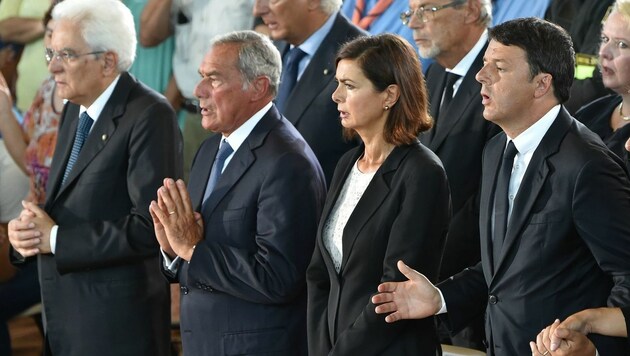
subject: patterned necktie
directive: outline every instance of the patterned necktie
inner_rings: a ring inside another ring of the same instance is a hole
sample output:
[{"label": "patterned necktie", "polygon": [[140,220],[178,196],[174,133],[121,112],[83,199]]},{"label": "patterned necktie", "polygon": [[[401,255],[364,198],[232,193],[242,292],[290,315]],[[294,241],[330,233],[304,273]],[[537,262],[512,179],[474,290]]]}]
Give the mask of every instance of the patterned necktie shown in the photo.
[{"label": "patterned necktie", "polygon": [[223,139],[220,146],[211,169],[210,176],[208,180],[206,189],[204,193],[204,198],[203,200],[204,204],[214,189],[218,180],[222,173],[226,159],[234,152],[232,148],[227,141]]},{"label": "patterned necktie", "polygon": [[70,157],[69,157],[64,175],[62,181],[62,186],[66,181],[78,157],[86,139],[90,131],[93,121],[87,112],[83,112],[80,116],[78,126],[76,131],[73,145]]},{"label": "patterned necktie", "polygon": [[306,53],[296,46],[287,53],[283,66],[280,87],[276,101],[276,106],[281,113],[284,113],[286,102],[297,81],[299,64],[301,60],[306,54]]},{"label": "patterned necktie", "polygon": [[495,187],[494,198],[494,212],[495,216],[493,242],[493,262],[495,266],[499,259],[503,243],[507,230],[509,218],[509,184],[515,156],[518,152],[513,142],[511,139],[504,152]]},{"label": "patterned necktie", "polygon": [[365,9],[365,0],[357,0],[356,2],[354,12],[353,10],[352,23],[365,30],[367,30],[373,21],[386,11],[392,2],[392,0],[379,0],[369,12],[366,16],[362,16]]}]

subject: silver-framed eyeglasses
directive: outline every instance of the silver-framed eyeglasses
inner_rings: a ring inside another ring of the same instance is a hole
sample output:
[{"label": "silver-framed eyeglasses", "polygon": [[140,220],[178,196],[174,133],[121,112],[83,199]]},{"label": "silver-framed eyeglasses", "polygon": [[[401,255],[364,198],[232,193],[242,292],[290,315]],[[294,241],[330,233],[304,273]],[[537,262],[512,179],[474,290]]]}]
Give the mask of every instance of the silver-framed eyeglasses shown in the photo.
[{"label": "silver-framed eyeglasses", "polygon": [[453,7],[463,4],[468,0],[455,0],[440,6],[432,5],[424,5],[419,7],[414,10],[409,10],[400,14],[400,19],[404,25],[408,25],[413,15],[417,16],[417,19],[423,23],[426,23],[433,20],[436,12],[446,8]]},{"label": "silver-framed eyeglasses", "polygon": [[78,54],[74,53],[72,50],[66,49],[60,51],[56,51],[50,48],[45,48],[45,57],[48,63],[52,62],[53,59],[57,59],[67,63],[72,60],[78,58],[82,56],[91,55],[95,55],[104,53],[107,51],[95,51],[86,53]]}]

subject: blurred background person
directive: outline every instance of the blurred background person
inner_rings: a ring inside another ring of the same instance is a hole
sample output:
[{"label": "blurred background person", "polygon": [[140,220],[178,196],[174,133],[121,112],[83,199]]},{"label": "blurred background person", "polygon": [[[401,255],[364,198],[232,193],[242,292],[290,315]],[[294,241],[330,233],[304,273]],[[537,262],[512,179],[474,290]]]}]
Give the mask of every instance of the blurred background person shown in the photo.
[{"label": "blurred background person", "polygon": [[172,62],[174,47],[174,40],[173,36],[168,36],[160,43],[154,46],[148,47],[142,45],[141,31],[142,13],[149,0],[121,0],[129,8],[133,15],[137,38],[140,44],[137,48],[136,57],[132,66],[129,70],[130,74],[134,75],[137,79],[158,92],[164,93],[172,76]]},{"label": "blurred background person", "polygon": [[16,105],[21,113],[26,112],[35,97],[41,83],[48,75],[47,65],[41,59],[45,47],[43,39],[44,35],[44,27],[41,20],[51,5],[51,0],[2,0],[0,4],[0,38],[4,43],[8,42],[23,45],[23,49],[17,65],[16,94]]},{"label": "blurred background person", "polygon": [[339,11],[341,0],[299,0],[285,1],[255,0],[254,15],[261,17],[268,28],[282,56],[283,66],[280,87],[275,100],[278,109],[298,130],[315,153],[326,177],[326,184],[330,184],[337,162],[344,153],[358,144],[356,140],[347,141],[343,136],[337,106],[330,98],[336,86],[334,79],[335,67],[335,57],[342,44],[367,33],[350,22]]},{"label": "blurred background person", "polygon": [[560,25],[568,31],[572,38],[576,54],[576,64],[575,79],[572,85],[570,98],[564,105],[570,113],[574,114],[584,105],[598,98],[611,94],[610,90],[603,85],[601,73],[598,69],[598,55],[600,44],[601,29],[606,16],[615,0],[552,0],[545,14],[545,19]]},{"label": "blurred background person", "polygon": [[431,126],[425,86],[417,56],[412,46],[398,35],[384,34],[356,39],[341,48],[337,60],[336,78],[338,85],[331,97],[338,107],[346,136],[358,135],[363,143],[345,154],[338,163],[329,191],[318,231],[316,248],[307,272],[309,352],[310,356],[339,355],[432,355],[440,348],[432,318],[406,321],[399,325],[389,324],[375,314],[370,298],[382,281],[403,280],[403,276],[395,267],[396,261],[405,258],[435,282],[450,216],[450,198],[446,175],[439,158],[416,140],[418,134]]},{"label": "blurred background person", "polygon": [[[31,106],[24,116],[22,125],[18,122],[19,118],[14,112],[8,84],[0,78],[0,133],[6,138],[1,148],[3,152],[3,159],[12,160],[3,163],[2,172],[0,199],[5,203],[9,200],[15,200],[17,212],[4,221],[5,223],[18,216],[21,209],[20,200],[25,199],[43,205],[45,201],[46,185],[56,142],[59,119],[63,106],[62,99],[55,92],[56,85],[51,75],[41,85]],[[17,269],[7,266],[7,271],[16,271],[15,276],[0,286],[0,355],[6,355],[5,351],[10,349],[10,343],[5,342],[9,337],[6,331],[6,321],[40,301],[40,292],[36,261],[33,260]],[[45,30],[44,42],[46,47],[50,46],[53,24],[51,20],[52,5],[44,16],[43,23]],[[1,251],[0,259],[8,263],[8,248]],[[28,195],[23,194],[22,185],[25,178],[28,183]],[[45,56],[40,55],[40,62],[45,63]],[[12,179],[6,178],[12,175]],[[8,241],[4,247],[8,247]]]},{"label": "blurred background person", "polygon": [[[344,0],[341,9],[341,13],[349,19],[351,19],[352,23],[371,34],[390,33],[398,34],[404,38],[417,50],[412,31],[400,21],[400,14],[407,10],[407,5],[405,1],[382,0]],[[433,60],[429,58],[420,58],[424,73]]]},{"label": "blurred background person", "polygon": [[28,179],[11,157],[5,147],[3,140],[0,137],[0,355],[11,356],[11,341],[7,321],[39,301],[39,291],[37,277],[36,264],[32,263],[24,269],[18,270],[10,264],[8,256],[10,246],[7,233],[7,225],[10,220],[17,217],[22,209],[21,202],[28,193]]},{"label": "blurred background person", "polygon": [[198,101],[193,92],[199,78],[198,67],[207,51],[208,45],[214,36],[233,31],[253,29],[254,23],[252,8],[255,0],[229,0],[225,1],[209,0],[148,0],[141,15],[140,34],[140,44],[148,48],[167,41],[170,36],[174,35],[174,48],[172,60],[172,77],[164,93],[168,100],[179,115],[180,126],[182,130],[184,143],[184,180],[188,181],[189,173],[194,156],[202,141],[212,134],[202,128]]},{"label": "blurred background person", "polygon": [[601,42],[599,50],[599,66],[603,83],[606,87],[616,93],[596,100],[581,109],[576,113],[575,117],[595,133],[599,135],[609,148],[623,160],[627,168],[630,169],[630,156],[624,147],[625,143],[630,137],[630,85],[630,0],[618,0],[614,5],[613,10],[605,21],[601,30]]}]

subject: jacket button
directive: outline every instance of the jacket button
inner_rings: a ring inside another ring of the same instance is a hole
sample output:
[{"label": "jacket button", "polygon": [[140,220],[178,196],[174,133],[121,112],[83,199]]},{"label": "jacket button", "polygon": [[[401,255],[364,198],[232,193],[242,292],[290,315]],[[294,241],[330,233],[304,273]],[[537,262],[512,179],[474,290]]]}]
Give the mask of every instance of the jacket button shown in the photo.
[{"label": "jacket button", "polygon": [[189,293],[189,289],[185,286],[181,286],[180,289],[181,293],[185,295],[187,295]]},{"label": "jacket button", "polygon": [[493,305],[497,304],[498,300],[498,298],[494,295],[489,295],[489,299],[488,300],[489,304]]}]

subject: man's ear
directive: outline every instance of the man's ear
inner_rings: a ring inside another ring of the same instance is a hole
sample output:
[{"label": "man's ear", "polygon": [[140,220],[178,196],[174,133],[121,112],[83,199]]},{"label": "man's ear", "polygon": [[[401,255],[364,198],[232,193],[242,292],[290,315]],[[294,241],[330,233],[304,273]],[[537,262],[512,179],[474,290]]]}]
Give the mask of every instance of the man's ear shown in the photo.
[{"label": "man's ear", "polygon": [[270,88],[270,83],[269,79],[265,76],[260,76],[250,83],[250,90],[252,90],[252,95],[251,99],[254,101],[260,100],[268,96]]},{"label": "man's ear", "polygon": [[551,90],[553,90],[553,78],[551,74],[547,73],[540,73],[533,78],[536,84],[534,94],[535,98],[539,98],[547,94]]},{"label": "man's ear", "polygon": [[107,76],[109,76],[113,74],[118,72],[117,66],[118,62],[118,56],[115,52],[109,51],[108,51],[100,55],[103,56],[103,73]]}]

